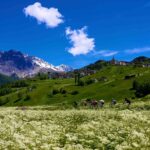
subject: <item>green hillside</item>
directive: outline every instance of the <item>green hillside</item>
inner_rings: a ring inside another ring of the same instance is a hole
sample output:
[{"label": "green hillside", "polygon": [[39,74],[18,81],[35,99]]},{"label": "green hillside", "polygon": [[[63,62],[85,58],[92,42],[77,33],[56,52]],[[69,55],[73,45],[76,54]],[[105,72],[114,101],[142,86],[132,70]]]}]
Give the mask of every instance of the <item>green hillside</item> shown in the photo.
[{"label": "green hillside", "polygon": [[[98,71],[92,75],[81,78],[81,81],[85,84],[81,86],[75,85],[74,79],[49,79],[45,80],[33,79],[27,80],[22,83],[16,83],[17,86],[13,85],[9,85],[9,87],[6,87],[12,90],[9,93],[0,97],[0,106],[16,106],[25,105],[29,106],[42,105],[49,105],[64,106],[73,105],[74,101],[79,102],[83,99],[87,98],[98,99],[96,100],[103,99],[108,102],[113,98],[117,99],[118,101],[122,101],[125,97],[130,98],[134,101],[138,100],[135,95],[135,90],[132,89],[133,82],[134,80],[141,81],[145,80],[146,81],[150,81],[150,68],[146,68],[130,66],[108,66]],[[146,96],[141,99],[146,100]]]}]

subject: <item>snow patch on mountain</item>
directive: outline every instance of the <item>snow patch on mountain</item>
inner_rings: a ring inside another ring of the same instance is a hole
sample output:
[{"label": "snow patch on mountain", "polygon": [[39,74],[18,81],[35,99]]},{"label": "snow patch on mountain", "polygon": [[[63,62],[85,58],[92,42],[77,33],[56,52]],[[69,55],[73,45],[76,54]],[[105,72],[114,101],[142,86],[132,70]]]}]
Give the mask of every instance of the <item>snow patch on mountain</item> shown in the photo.
[{"label": "snow patch on mountain", "polygon": [[64,72],[74,71],[73,70],[73,68],[69,66],[63,64],[61,65],[56,67],[59,71]]},{"label": "snow patch on mountain", "polygon": [[47,62],[37,57],[32,57],[32,59],[33,63],[41,68],[46,69],[51,69],[55,71],[59,71],[54,65],[50,64]]},{"label": "snow patch on mountain", "polygon": [[58,72],[66,72],[73,71],[73,68],[69,66],[62,64],[58,66],[53,66],[55,65],[50,64],[47,62],[37,57],[32,57],[32,61],[33,61],[35,65],[39,66],[40,68],[51,69]]}]

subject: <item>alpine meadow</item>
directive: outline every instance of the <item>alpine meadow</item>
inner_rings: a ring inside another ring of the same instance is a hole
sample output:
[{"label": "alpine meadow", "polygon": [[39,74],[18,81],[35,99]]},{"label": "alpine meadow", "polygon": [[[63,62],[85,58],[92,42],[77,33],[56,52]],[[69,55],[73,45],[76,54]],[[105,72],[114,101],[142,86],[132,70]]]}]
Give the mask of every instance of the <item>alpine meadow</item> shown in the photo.
[{"label": "alpine meadow", "polygon": [[132,2],[128,0],[121,2],[118,0],[111,1],[93,0],[86,0],[86,2],[78,0],[50,0],[37,1],[31,0],[23,0],[19,2],[17,0],[7,1],[0,2],[0,98],[0,150],[150,150],[150,44],[150,2],[147,0],[139,1],[133,0]]}]

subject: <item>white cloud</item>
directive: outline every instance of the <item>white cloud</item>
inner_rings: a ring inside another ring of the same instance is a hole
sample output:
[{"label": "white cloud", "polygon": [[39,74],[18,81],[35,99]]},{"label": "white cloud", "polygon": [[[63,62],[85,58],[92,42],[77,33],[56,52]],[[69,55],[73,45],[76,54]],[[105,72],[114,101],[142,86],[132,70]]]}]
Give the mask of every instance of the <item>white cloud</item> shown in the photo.
[{"label": "white cloud", "polygon": [[96,51],[95,50],[94,55],[100,55],[105,57],[109,57],[115,55],[119,53],[118,51],[104,50],[100,50],[102,51]]},{"label": "white cloud", "polygon": [[80,29],[75,30],[71,30],[71,29],[69,26],[66,30],[66,34],[69,39],[71,44],[72,44],[72,47],[67,51],[70,53],[74,56],[80,55],[84,54],[82,55],[85,55],[94,50],[95,46],[95,43],[94,38],[89,38],[87,33],[86,32],[87,27],[84,27]]},{"label": "white cloud", "polygon": [[140,53],[149,52],[150,51],[150,47],[145,47],[143,48],[139,48],[129,49],[125,50],[125,53],[131,54],[135,54]]},{"label": "white cloud", "polygon": [[30,16],[37,19],[38,23],[45,23],[47,27],[52,28],[56,27],[60,24],[64,22],[62,18],[63,18],[62,14],[59,12],[57,8],[47,8],[42,6],[41,3],[37,2],[32,5],[30,5],[25,8],[24,7],[24,12],[26,16]]}]

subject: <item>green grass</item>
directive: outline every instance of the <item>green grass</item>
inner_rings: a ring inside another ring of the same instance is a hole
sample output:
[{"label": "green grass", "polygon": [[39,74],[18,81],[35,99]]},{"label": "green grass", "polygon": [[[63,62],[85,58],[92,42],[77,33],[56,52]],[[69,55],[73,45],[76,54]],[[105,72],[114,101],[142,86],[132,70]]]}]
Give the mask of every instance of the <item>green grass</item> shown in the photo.
[{"label": "green grass", "polygon": [[[82,86],[75,86],[74,79],[67,79],[45,80],[34,80],[36,81],[29,80],[28,82],[30,86],[30,87],[34,85],[37,87],[31,91],[27,90],[27,88],[21,88],[14,92],[8,95],[1,97],[0,96],[0,100],[2,100],[6,98],[9,98],[9,102],[4,106],[12,106],[25,105],[29,106],[44,105],[66,106],[72,105],[74,101],[80,102],[83,99],[87,98],[91,98],[99,100],[99,99],[103,99],[107,102],[108,102],[113,98],[117,99],[117,101],[122,101],[125,97],[130,98],[134,98],[135,96],[135,91],[131,90],[132,88],[132,83],[135,79],[139,81],[146,80],[150,80],[150,68],[145,68],[129,66],[109,66],[97,72],[96,74],[82,78],[81,80],[85,81],[89,78],[94,79],[98,79],[104,76],[109,80],[107,81],[102,81],[88,85]],[[52,90],[55,90],[53,89],[61,90],[59,89],[63,89],[68,93],[64,94],[58,93],[59,94],[52,95]],[[132,75],[132,74],[136,75],[136,77],[132,79],[126,80],[124,79],[126,75]],[[22,97],[20,100],[16,100],[19,99],[17,97],[18,93],[21,93]],[[27,94],[28,95],[30,96],[30,99],[26,101],[24,100]],[[78,91],[78,94],[74,95],[70,94],[74,91]],[[134,102],[138,99],[133,99]]]}]

